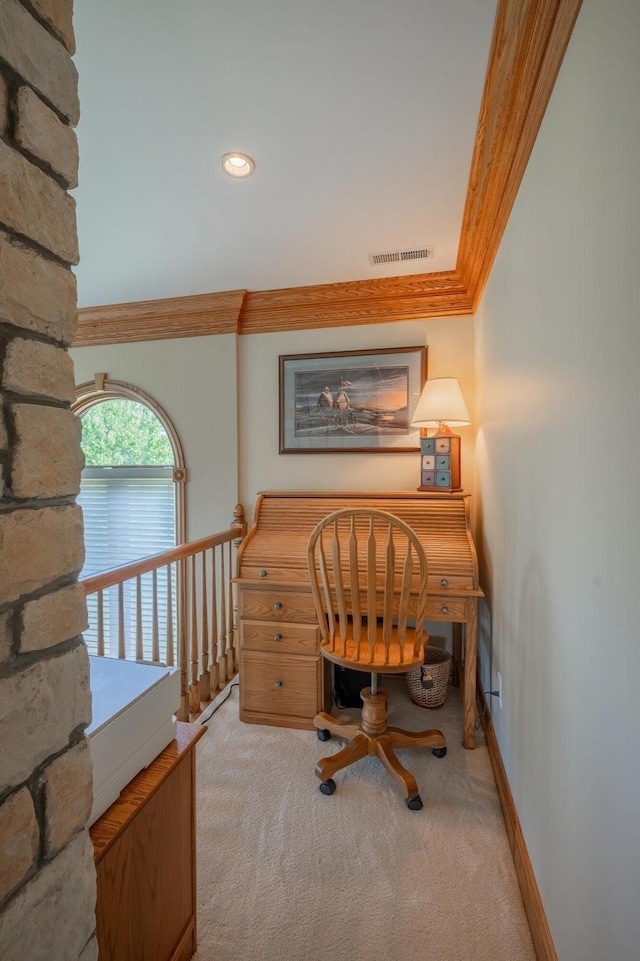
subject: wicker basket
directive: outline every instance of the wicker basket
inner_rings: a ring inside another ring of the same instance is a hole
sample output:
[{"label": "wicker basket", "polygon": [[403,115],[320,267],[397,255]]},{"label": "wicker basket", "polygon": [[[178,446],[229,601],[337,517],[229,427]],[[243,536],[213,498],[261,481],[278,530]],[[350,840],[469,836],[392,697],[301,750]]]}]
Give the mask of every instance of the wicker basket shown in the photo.
[{"label": "wicker basket", "polygon": [[[424,662],[422,666],[407,672],[406,676],[411,699],[420,706],[426,708],[433,708],[440,707],[445,701],[450,670],[451,656],[448,652],[440,648],[427,646],[425,650]],[[423,686],[423,677],[426,681],[430,675],[434,685],[430,687]]]}]

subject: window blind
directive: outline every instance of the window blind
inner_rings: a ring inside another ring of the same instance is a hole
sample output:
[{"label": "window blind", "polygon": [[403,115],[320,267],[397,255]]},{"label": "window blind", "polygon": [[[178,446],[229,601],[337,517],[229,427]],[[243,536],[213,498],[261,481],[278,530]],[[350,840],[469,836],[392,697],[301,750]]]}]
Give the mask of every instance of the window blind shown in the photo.
[{"label": "window blind", "polygon": [[[175,492],[171,467],[88,467],[82,472],[81,489],[78,501],[83,510],[85,535],[85,561],[81,576],[88,577],[173,548],[176,542]],[[110,589],[104,597],[105,654],[116,657],[118,648],[118,589]],[[125,644],[128,657],[135,658],[137,611],[136,585],[135,581],[125,584],[124,596],[125,616]],[[150,572],[141,578],[143,642],[145,660],[152,660],[152,576]],[[158,614],[162,661],[166,660],[167,613],[167,570],[160,570],[158,577]],[[88,599],[89,627],[84,636],[90,653],[97,651],[97,595],[90,595]],[[174,636],[176,632],[175,574],[172,581]]]}]

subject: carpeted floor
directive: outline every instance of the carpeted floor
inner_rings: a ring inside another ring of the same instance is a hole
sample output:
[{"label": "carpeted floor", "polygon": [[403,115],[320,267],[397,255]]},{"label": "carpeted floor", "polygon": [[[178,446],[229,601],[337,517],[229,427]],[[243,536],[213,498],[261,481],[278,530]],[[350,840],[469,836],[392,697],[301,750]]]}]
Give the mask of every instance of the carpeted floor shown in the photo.
[{"label": "carpeted floor", "polygon": [[238,719],[238,688],[208,721],[209,732],[198,743],[198,943],[197,961],[459,961],[536,961],[519,891],[486,748],[480,731],[478,748],[472,752],[462,749],[460,692],[450,687],[444,707],[428,712],[410,702],[404,679],[384,678],[390,697],[390,723],[414,730],[438,726],[447,737],[448,755],[439,760],[428,750],[398,751],[399,758],[417,776],[424,810],[411,813],[386,771],[375,758],[366,758],[336,775],[337,792],[329,797],[321,795],[313,768],[318,757],[339,750],[343,741],[319,742],[313,732],[243,724]]}]

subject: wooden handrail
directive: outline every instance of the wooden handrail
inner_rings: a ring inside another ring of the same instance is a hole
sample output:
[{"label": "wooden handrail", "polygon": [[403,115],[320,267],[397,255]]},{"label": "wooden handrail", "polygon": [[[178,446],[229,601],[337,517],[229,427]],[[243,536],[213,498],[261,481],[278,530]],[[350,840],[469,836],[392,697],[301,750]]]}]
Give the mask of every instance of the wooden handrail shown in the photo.
[{"label": "wooden handrail", "polygon": [[[85,578],[80,581],[90,602],[90,629],[87,641],[90,650],[101,656],[108,654],[120,658],[178,666],[181,676],[181,703],[179,719],[188,720],[190,715],[198,717],[202,707],[236,672],[237,636],[232,571],[232,548],[238,546],[246,533],[245,515],[241,504],[234,509],[234,519],[228,529],[114,569]],[[166,590],[160,615],[158,576],[159,570]],[[141,579],[147,573],[153,575],[145,590]]]},{"label": "wooden handrail", "polygon": [[193,541],[129,564],[85,578],[80,581],[84,588],[87,595],[113,586],[141,575],[194,555],[206,550],[243,536],[246,531],[246,523],[243,528],[239,525],[232,525],[228,530]]}]

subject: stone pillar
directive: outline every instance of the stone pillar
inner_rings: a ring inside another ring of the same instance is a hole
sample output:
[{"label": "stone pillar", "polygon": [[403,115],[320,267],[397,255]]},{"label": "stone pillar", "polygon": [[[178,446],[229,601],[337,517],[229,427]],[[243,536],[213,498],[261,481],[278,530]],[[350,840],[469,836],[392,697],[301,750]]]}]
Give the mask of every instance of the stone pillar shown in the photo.
[{"label": "stone pillar", "polygon": [[4,961],[24,961],[43,957],[64,961],[96,959],[94,852],[86,828],[92,798],[91,765],[84,731],[92,716],[87,653],[81,634],[87,624],[84,592],[77,582],[84,555],[81,511],[75,503],[82,464],[79,423],[69,410],[75,385],[68,349],[76,326],[76,287],[70,266],[78,262],[75,203],[67,191],[77,184],[77,144],[73,128],[79,117],[71,0],[0,0],[0,955]]}]

